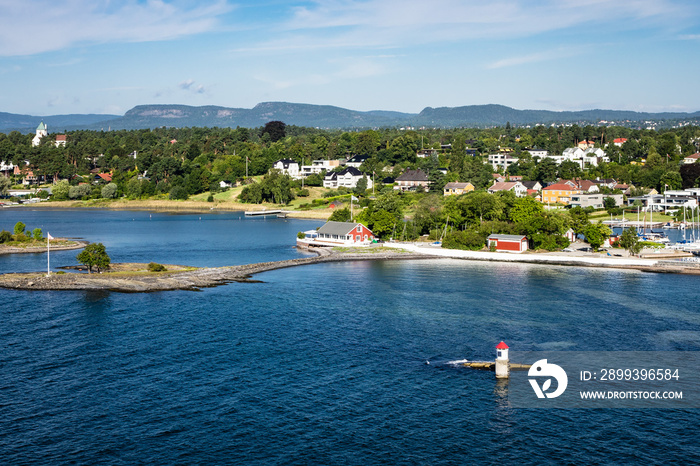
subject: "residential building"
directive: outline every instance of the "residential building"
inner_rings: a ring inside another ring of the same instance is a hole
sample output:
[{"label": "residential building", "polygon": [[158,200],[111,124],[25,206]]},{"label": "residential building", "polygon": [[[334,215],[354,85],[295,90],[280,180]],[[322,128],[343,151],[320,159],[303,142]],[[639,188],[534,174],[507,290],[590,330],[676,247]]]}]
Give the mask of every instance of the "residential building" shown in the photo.
[{"label": "residential building", "polygon": [[418,158],[422,158],[437,157],[438,155],[438,150],[436,149],[422,149],[417,151],[416,156]]},{"label": "residential building", "polygon": [[355,188],[358,182],[363,178],[367,178],[367,189],[372,189],[372,182],[371,178],[363,173],[358,169],[354,167],[348,167],[339,172],[333,172],[327,173],[322,184],[326,188],[337,189],[338,187]]},{"label": "residential building", "polygon": [[528,149],[527,151],[533,158],[535,157],[544,158],[549,156],[549,154],[547,150],[539,149],[536,148],[532,149]]},{"label": "residential building", "polygon": [[345,161],[344,165],[347,166],[358,168],[370,157],[367,155],[354,155],[349,159]]},{"label": "residential building", "polygon": [[445,185],[443,189],[444,196],[457,195],[461,195],[469,192],[474,191],[475,188],[473,184],[469,182],[464,183],[456,182],[450,182]]},{"label": "residential building", "polygon": [[527,193],[527,187],[524,186],[522,182],[517,181],[515,182],[495,182],[492,186],[488,188],[488,192],[492,194],[496,192],[503,191],[513,191],[517,197],[524,197]]},{"label": "residential building", "polygon": [[542,188],[542,184],[538,181],[529,181],[525,180],[527,181],[521,181],[521,182],[528,190],[528,191],[532,190],[533,191],[540,191]]},{"label": "residential building", "polygon": [[628,140],[625,138],[616,138],[615,140],[614,138],[613,144],[618,147],[620,147]]},{"label": "residential building", "polygon": [[328,172],[340,166],[341,162],[340,160],[314,160],[311,165],[305,165],[301,166],[301,176],[305,178],[306,177],[312,174],[320,174],[325,171]]},{"label": "residential building", "polygon": [[293,178],[300,178],[300,168],[299,163],[291,159],[280,159],[274,163],[272,168],[280,171],[284,174],[288,175]]},{"label": "residential building", "polygon": [[297,245],[304,247],[315,247],[347,245],[368,245],[376,239],[374,233],[361,223],[347,222],[341,222],[329,221],[318,229],[315,236],[312,232],[305,232],[305,238],[297,240]]},{"label": "residential building", "polygon": [[66,145],[67,139],[67,135],[63,134],[64,135],[56,135],[55,140],[55,147],[64,146]]},{"label": "residential building", "polygon": [[583,193],[590,193],[599,192],[599,188],[597,184],[593,181],[589,180],[579,180],[581,179],[569,180],[562,179],[557,182],[560,183],[564,183],[569,185]]},{"label": "residential building", "polygon": [[684,158],[683,160],[683,164],[689,164],[696,163],[700,158],[700,153],[696,153],[694,154],[693,154]]},{"label": "residential building", "polygon": [[650,193],[645,196],[627,197],[627,205],[633,205],[635,201],[639,201],[642,205],[642,211],[648,211],[672,213],[683,207],[690,208],[697,208],[700,203],[700,188],[691,188],[684,190],[668,190],[661,195],[655,192]]},{"label": "residential building", "polygon": [[493,168],[493,170],[498,170],[500,167],[505,172],[509,166],[519,161],[519,159],[508,154],[501,152],[500,153],[492,154],[488,155],[488,162]]},{"label": "residential building", "polygon": [[556,183],[542,189],[542,202],[546,204],[560,204],[569,205],[572,195],[576,194],[580,194],[580,190],[571,186],[570,184],[562,183]]},{"label": "residential building", "polygon": [[1,161],[0,164],[0,174],[5,177],[9,177],[13,174],[15,166],[10,162],[5,161]]},{"label": "residential building", "polygon": [[569,204],[572,207],[582,207],[580,208],[592,207],[596,209],[601,209],[605,207],[604,204],[606,198],[614,198],[616,206],[623,206],[623,194],[610,194],[594,193],[592,194],[572,194]]},{"label": "residential building", "polygon": [[429,187],[429,182],[428,175],[420,169],[416,170],[407,169],[403,174],[396,178],[395,182],[398,184],[393,188],[402,191],[420,191],[418,190],[428,191]]}]

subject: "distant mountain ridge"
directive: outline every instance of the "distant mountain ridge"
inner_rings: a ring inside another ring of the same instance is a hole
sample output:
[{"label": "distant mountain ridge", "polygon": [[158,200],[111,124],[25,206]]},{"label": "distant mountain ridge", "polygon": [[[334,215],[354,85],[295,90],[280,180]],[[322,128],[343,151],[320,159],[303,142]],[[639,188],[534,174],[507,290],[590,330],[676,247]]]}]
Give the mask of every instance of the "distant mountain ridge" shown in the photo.
[{"label": "distant mountain ridge", "polygon": [[159,105],[139,105],[126,112],[123,116],[91,114],[87,115],[62,115],[38,117],[0,112],[0,131],[18,130],[26,133],[34,130],[41,120],[49,126],[51,132],[76,129],[108,130],[157,128],[162,126],[175,127],[259,127],[270,121],[279,120],[291,125],[329,129],[348,129],[382,127],[483,127],[511,125],[558,124],[566,123],[593,124],[604,121],[617,123],[674,120],[692,120],[700,124],[700,112],[689,113],[679,112],[652,113],[617,110],[550,111],[544,110],[519,110],[501,105],[474,105],[457,107],[425,108],[418,114],[376,110],[361,112],[334,106],[277,102],[263,102],[250,109],[215,106]]}]

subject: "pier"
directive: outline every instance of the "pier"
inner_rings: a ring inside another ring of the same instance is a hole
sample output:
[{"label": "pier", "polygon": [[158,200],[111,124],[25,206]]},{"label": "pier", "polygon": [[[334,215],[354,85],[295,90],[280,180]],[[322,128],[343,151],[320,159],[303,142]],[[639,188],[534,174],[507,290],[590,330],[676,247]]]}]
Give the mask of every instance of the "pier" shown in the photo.
[{"label": "pier", "polygon": [[244,214],[246,217],[265,216],[269,216],[273,215],[279,218],[286,218],[287,214],[291,213],[291,211],[287,211],[279,209],[273,210],[249,211],[245,211]]}]

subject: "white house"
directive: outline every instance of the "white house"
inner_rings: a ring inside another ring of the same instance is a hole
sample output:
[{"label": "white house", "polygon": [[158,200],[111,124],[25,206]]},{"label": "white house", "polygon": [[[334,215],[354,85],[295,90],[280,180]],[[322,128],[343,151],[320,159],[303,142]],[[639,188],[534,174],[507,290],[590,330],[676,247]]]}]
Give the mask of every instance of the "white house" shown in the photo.
[{"label": "white house", "polygon": [[505,171],[511,165],[518,162],[519,159],[510,155],[503,153],[497,153],[488,155],[488,163],[491,164],[494,170],[498,170],[499,167]]},{"label": "white house", "polygon": [[366,178],[367,182],[367,189],[372,188],[372,180],[355,167],[348,167],[340,172],[332,172],[327,174],[324,179],[323,186],[326,188],[337,189],[338,187],[355,188],[357,184],[362,178]]},{"label": "white house", "polygon": [[324,171],[328,172],[340,166],[340,160],[314,160],[311,165],[301,165],[301,176],[305,178],[306,177],[312,174],[320,174]]},{"label": "white house", "polygon": [[488,188],[488,192],[492,194],[496,192],[503,191],[513,191],[517,197],[524,197],[527,193],[527,187],[521,182],[518,181],[514,182],[495,182],[492,186]]},{"label": "white house", "polygon": [[273,164],[273,168],[279,170],[283,173],[288,175],[293,178],[300,178],[300,168],[299,163],[291,159],[280,159]]},{"label": "white house", "polygon": [[37,146],[39,145],[42,138],[48,135],[48,133],[47,126],[42,122],[41,122],[36,129],[36,134],[32,140],[32,146]]},{"label": "white house", "polygon": [[684,158],[683,160],[683,164],[692,164],[697,162],[700,158],[700,153],[696,153],[694,154],[693,154]]},{"label": "white house", "polygon": [[537,157],[541,158],[548,157],[549,154],[547,150],[539,149],[530,149],[526,151],[533,157]]}]

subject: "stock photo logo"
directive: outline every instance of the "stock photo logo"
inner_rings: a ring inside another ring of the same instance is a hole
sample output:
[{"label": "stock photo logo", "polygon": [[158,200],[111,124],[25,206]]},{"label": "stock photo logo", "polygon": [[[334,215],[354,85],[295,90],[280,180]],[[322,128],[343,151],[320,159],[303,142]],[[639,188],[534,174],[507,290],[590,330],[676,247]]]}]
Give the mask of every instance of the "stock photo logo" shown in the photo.
[{"label": "stock photo logo", "polygon": [[[564,393],[568,384],[568,378],[566,373],[559,365],[548,363],[546,359],[541,359],[534,363],[528,371],[529,382],[538,398],[555,398]],[[552,378],[557,381],[556,389],[552,392],[548,392],[552,384]],[[536,378],[543,378],[546,377],[541,386]]]}]

